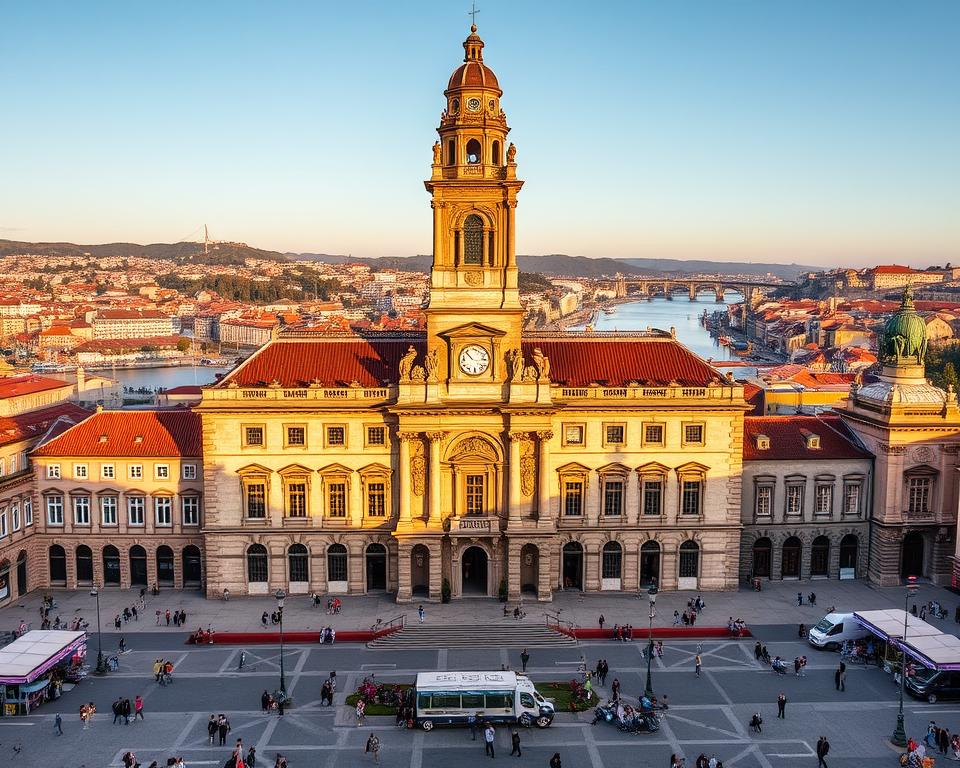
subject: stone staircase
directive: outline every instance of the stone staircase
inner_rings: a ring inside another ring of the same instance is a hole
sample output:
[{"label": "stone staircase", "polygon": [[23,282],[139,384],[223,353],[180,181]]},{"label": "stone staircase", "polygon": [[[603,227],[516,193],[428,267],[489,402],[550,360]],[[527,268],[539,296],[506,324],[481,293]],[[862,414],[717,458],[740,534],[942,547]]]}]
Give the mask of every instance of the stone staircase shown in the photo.
[{"label": "stone staircase", "polygon": [[520,649],[524,648],[567,647],[576,645],[576,639],[555,631],[542,624],[524,623],[507,623],[490,625],[478,624],[420,624],[414,621],[398,631],[378,638],[368,643],[367,648],[385,650],[398,649],[457,648]]}]

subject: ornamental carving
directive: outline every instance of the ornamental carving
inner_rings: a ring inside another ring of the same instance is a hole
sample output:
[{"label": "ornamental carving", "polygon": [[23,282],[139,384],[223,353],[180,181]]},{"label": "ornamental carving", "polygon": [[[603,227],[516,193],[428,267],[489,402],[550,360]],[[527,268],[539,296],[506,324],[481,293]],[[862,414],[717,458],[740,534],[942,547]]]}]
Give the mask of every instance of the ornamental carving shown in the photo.
[{"label": "ornamental carving", "polygon": [[497,461],[498,457],[493,447],[485,440],[479,437],[468,437],[461,441],[457,446],[457,456],[467,455],[478,456],[493,461]]},{"label": "ornamental carving", "polygon": [[915,460],[920,463],[927,464],[931,462],[934,456],[933,451],[929,446],[921,446],[916,448],[914,452]]},{"label": "ornamental carving", "polygon": [[539,431],[536,433],[538,437],[541,441],[548,441],[552,439],[554,435],[553,431],[547,430],[543,431]]},{"label": "ornamental carving", "polygon": [[525,439],[521,445],[520,473],[521,485],[521,491],[524,496],[529,497],[533,495],[535,486],[535,477],[536,469],[535,450],[532,442]]},{"label": "ornamental carving", "polygon": [[889,455],[904,455],[906,452],[906,447],[901,445],[893,445],[881,442],[877,446],[880,452]]},{"label": "ornamental carving", "polygon": [[410,461],[411,483],[413,493],[417,496],[423,496],[425,489],[426,465],[425,453],[423,444],[421,440],[417,439],[411,443],[411,457]]},{"label": "ornamental carving", "polygon": [[473,286],[477,286],[481,285],[483,281],[483,277],[481,273],[475,271],[471,271],[464,274],[464,280],[468,285]]}]

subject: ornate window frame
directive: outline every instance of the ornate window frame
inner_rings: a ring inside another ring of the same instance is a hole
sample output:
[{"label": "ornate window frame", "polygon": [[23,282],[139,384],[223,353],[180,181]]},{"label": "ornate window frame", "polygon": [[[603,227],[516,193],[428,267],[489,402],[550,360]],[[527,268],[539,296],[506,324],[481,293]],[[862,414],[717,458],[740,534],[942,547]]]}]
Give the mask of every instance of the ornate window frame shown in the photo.
[{"label": "ornate window frame", "polygon": [[[697,462],[689,462],[676,468],[675,471],[677,476],[678,486],[677,515],[679,520],[697,520],[704,518],[705,499],[707,487],[707,477],[708,467]],[[697,513],[684,512],[686,489],[687,483],[695,483],[699,484],[698,493]]]},{"label": "ornate window frame", "polygon": [[[621,522],[627,514],[627,499],[630,468],[620,463],[610,463],[596,470],[599,479],[598,486],[598,506],[600,520]],[[608,514],[606,506],[607,496],[607,486],[609,482],[621,482],[620,510],[615,514]]]},{"label": "ornate window frame", "polygon": [[[379,463],[372,463],[358,470],[361,486],[361,494],[364,518],[384,522],[392,520],[392,490],[391,485],[392,473],[389,467]],[[383,483],[383,506],[383,515],[372,515],[370,509],[370,499],[371,485]]]},{"label": "ornate window frame", "polygon": [[[776,493],[777,477],[774,475],[758,475],[753,477],[753,517],[755,522],[768,522],[772,520],[776,498]],[[761,490],[769,495],[767,502],[767,512],[762,514],[760,510],[761,494]]]},{"label": "ornate window frame", "polygon": [[[862,473],[851,473],[843,476],[842,481],[843,494],[840,512],[841,518],[854,519],[862,519],[863,515],[864,500],[864,496],[866,485],[866,475]],[[848,489],[857,488],[857,502],[855,511],[851,512],[847,509]]]},{"label": "ornate window frame", "polygon": [[[784,477],[784,487],[783,516],[784,520],[798,520],[804,517],[805,512],[807,481],[807,476],[798,473],[794,473]],[[794,490],[799,490],[799,504],[797,511],[791,511],[791,495]]]},{"label": "ornate window frame", "polygon": [[[649,462],[639,466],[635,470],[638,476],[639,494],[639,514],[640,520],[662,520],[666,514],[666,501],[670,468],[658,462]],[[659,511],[654,514],[646,512],[647,483],[660,483],[659,500]]]},{"label": "ornate window frame", "polygon": [[[251,464],[237,470],[241,487],[241,497],[242,519],[244,523],[265,524],[270,520],[271,513],[270,506],[270,489],[272,472],[269,468],[256,464]],[[255,485],[262,485],[264,492],[264,508],[262,516],[251,516],[249,508],[249,489]]]},{"label": "ornate window frame", "polygon": [[[349,524],[351,517],[351,485],[353,470],[338,463],[332,463],[318,470],[321,481],[321,488],[322,502],[321,506],[323,519],[327,521],[334,521],[340,524]],[[332,515],[330,509],[330,486],[335,483],[344,485],[344,515]]]},{"label": "ornate window frame", "polygon": [[[813,517],[820,519],[828,519],[833,517],[835,506],[835,502],[836,476],[831,474],[821,474],[814,477]],[[825,512],[819,509],[821,497],[821,490],[826,490],[828,498],[828,508]]]},{"label": "ornate window frame", "polygon": [[[297,464],[291,464],[279,470],[277,474],[280,475],[283,499],[283,516],[285,520],[305,520],[311,517],[311,483],[313,471],[307,467]],[[292,484],[304,484],[303,514],[291,514],[290,496]]]},{"label": "ornate window frame", "polygon": [[[591,470],[586,466],[576,462],[571,462],[555,469],[558,475],[560,494],[560,520],[583,520],[586,514],[586,502]],[[567,483],[579,483],[580,508],[578,513],[571,514],[567,512],[568,498],[568,493],[572,493],[572,489],[568,492]]]}]

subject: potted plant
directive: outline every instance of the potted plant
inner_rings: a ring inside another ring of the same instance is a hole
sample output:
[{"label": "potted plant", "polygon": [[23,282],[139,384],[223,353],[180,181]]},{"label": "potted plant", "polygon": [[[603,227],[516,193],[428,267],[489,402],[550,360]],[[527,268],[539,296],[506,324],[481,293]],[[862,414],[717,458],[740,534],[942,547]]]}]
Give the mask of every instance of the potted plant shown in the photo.
[{"label": "potted plant", "polygon": [[451,587],[448,579],[444,578],[442,582],[441,591],[441,603],[449,603],[451,598]]},{"label": "potted plant", "polygon": [[507,602],[508,596],[508,585],[506,579],[502,579],[499,585],[498,594],[500,602]]}]

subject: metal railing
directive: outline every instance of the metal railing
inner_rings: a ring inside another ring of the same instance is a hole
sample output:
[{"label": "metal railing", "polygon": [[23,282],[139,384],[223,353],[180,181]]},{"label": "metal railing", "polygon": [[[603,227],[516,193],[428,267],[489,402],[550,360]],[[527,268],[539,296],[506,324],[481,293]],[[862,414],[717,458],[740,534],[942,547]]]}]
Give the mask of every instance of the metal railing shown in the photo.
[{"label": "metal railing", "polygon": [[406,614],[401,614],[386,621],[379,618],[370,628],[376,637],[403,629],[405,625]]},{"label": "metal railing", "polygon": [[578,624],[572,621],[561,619],[562,608],[560,611],[552,612],[546,611],[543,613],[546,627],[571,637],[579,644],[579,641],[576,634],[576,630],[580,628]]}]

